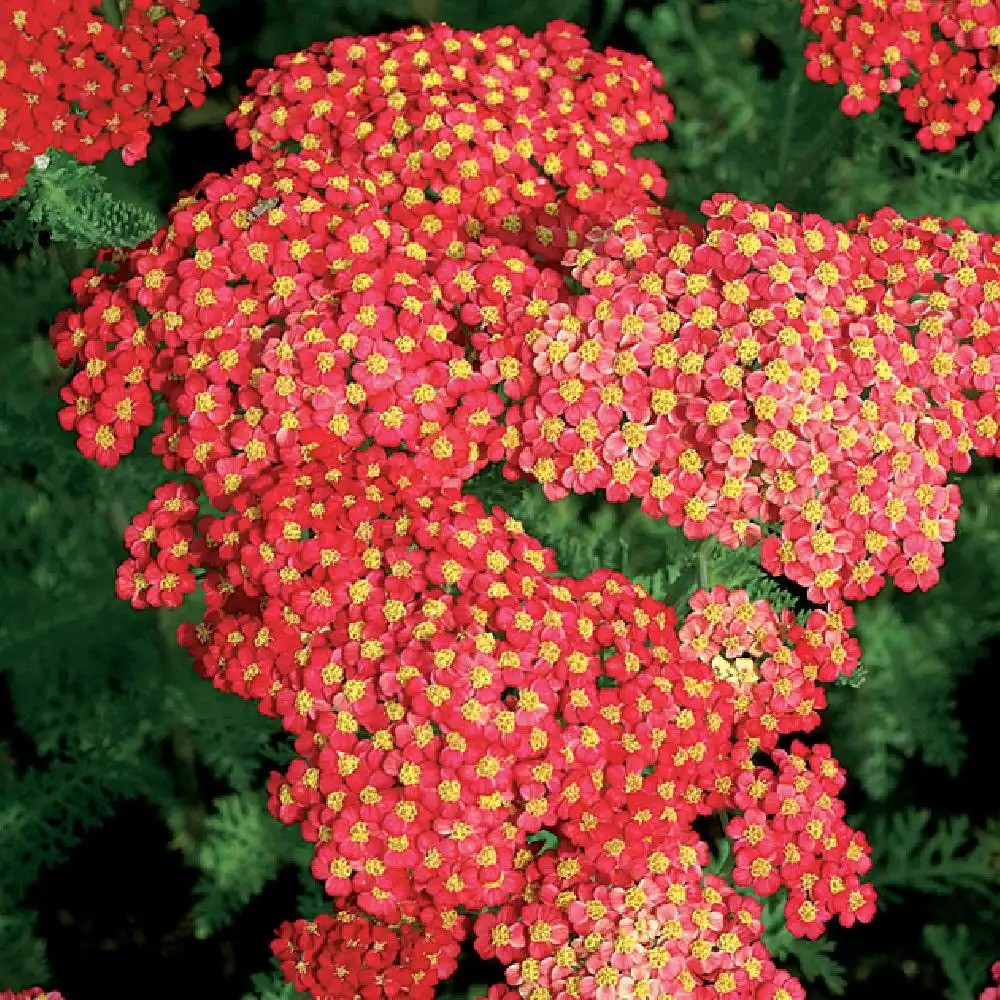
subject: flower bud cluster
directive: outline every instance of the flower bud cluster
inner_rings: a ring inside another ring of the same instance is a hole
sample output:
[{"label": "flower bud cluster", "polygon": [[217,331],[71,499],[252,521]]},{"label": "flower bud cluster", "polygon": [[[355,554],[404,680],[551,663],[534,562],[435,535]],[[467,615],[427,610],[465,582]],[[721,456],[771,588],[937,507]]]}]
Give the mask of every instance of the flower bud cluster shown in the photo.
[{"label": "flower bud cluster", "polygon": [[979,0],[802,0],[801,23],[819,38],[806,45],[807,75],[815,81],[846,84],[847,92],[841,100],[841,110],[850,117],[876,110],[885,94],[895,95],[908,120],[920,126],[916,139],[924,149],[950,150],[962,136],[979,131],[995,112],[994,94],[1000,81],[1000,10],[995,3]]},{"label": "flower bud cluster", "polygon": [[35,159],[54,146],[85,162],[95,162],[114,149],[122,149],[125,161],[130,164],[144,157],[151,130],[187,104],[201,105],[207,87],[218,83],[219,43],[204,15],[198,12],[198,0],[130,0],[117,27],[98,14],[91,0],[0,1],[0,198],[16,195]]}]

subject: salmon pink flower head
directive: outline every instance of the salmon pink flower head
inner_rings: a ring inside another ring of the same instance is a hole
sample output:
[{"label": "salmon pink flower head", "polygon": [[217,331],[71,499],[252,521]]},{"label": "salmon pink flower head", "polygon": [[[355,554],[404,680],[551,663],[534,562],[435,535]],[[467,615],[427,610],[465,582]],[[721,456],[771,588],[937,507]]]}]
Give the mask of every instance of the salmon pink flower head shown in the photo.
[{"label": "salmon pink flower head", "polygon": [[[530,338],[530,358],[509,350],[519,372],[530,364],[538,380],[510,412],[508,475],[536,478],[550,499],[601,488],[612,501],[637,498],[647,513],[666,518],[693,539],[716,535],[729,545],[754,544],[769,525],[760,551],[764,568],[802,584],[814,602],[871,597],[890,579],[906,590],[935,584],[946,541],[952,538],[961,496],[946,474],[968,468],[972,451],[991,456],[997,445],[994,304],[1000,284],[995,241],[955,220],[904,220],[888,209],[845,226],[720,195],[705,204],[709,232],[632,216],[610,228],[631,236],[569,253],[565,261],[583,290],[576,296],[576,318],[560,308],[556,341],[546,329]],[[620,333],[619,315],[643,332],[635,345]],[[924,268],[927,258],[940,262],[936,276]],[[646,317],[659,318],[652,333]]]}]

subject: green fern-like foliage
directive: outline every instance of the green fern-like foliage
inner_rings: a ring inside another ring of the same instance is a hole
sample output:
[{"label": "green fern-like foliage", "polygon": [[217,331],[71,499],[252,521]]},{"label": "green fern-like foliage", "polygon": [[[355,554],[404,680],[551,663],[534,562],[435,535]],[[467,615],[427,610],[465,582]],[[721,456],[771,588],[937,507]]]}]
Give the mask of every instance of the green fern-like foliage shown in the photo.
[{"label": "green fern-like foliage", "polygon": [[244,994],[242,1000],[294,1000],[308,995],[299,992],[289,983],[285,981],[280,969],[276,968],[268,973],[260,973],[255,975],[252,980],[253,992]]},{"label": "green fern-like foliage", "polygon": [[[948,1000],[974,1000],[985,986],[984,972],[996,958],[996,928],[1000,922],[1000,837],[996,830],[976,830],[965,815],[933,819],[928,810],[909,808],[895,813],[877,812],[864,822],[874,849],[871,877],[879,893],[880,909],[922,900],[935,916],[923,929],[922,944],[940,965]],[[975,914],[976,923],[967,923],[970,914]]]},{"label": "green fern-like foliage", "polygon": [[[194,904],[196,920],[228,919],[255,890],[224,880],[228,859],[210,845],[221,837],[219,816],[206,814],[208,780],[264,810],[263,784],[277,727],[249,704],[216,691],[197,676],[173,638],[181,615],[161,610],[140,615],[115,597],[115,567],[123,556],[121,529],[163,476],[155,460],[138,456],[114,470],[102,471],[83,459],[56,420],[61,379],[43,332],[67,297],[67,278],[59,257],[36,246],[0,271],[0,299],[10,304],[0,335],[5,362],[0,385],[0,529],[6,542],[0,549],[0,701],[13,712],[14,728],[4,732],[0,781],[0,983],[18,989],[46,980],[45,946],[35,935],[35,914],[23,904],[27,892],[42,873],[59,867],[88,832],[104,823],[123,799],[142,798],[154,805],[200,877],[206,893]],[[270,871],[288,860],[290,847],[276,835],[259,837],[251,871]],[[260,829],[286,831],[265,815],[258,816]]]},{"label": "green fern-like foliage", "polygon": [[160,218],[146,207],[120,199],[109,190],[105,179],[94,166],[81,164],[68,154],[54,150],[36,160],[21,191],[13,198],[0,201],[0,243],[18,248],[28,245],[44,232],[53,240],[88,249],[112,245],[132,247],[151,236],[160,226]]},{"label": "green fern-like foliage", "polygon": [[311,849],[292,828],[282,825],[267,812],[265,797],[256,789],[228,795],[215,800],[213,813],[205,820],[203,834],[190,859],[202,874],[195,888],[197,901],[192,912],[196,937],[205,938],[224,926],[278,874],[282,864],[292,864],[307,870],[311,859]]},{"label": "green fern-like foliage", "polygon": [[490,465],[466,484],[465,490],[489,506],[498,506],[523,523],[527,531],[555,551],[560,573],[578,579],[601,567],[617,570],[643,586],[653,597],[675,606],[682,615],[688,598],[698,588],[721,584],[731,589],[745,588],[752,600],[766,599],[777,609],[788,607],[799,608],[795,597],[760,569],[758,548],[729,549],[713,541],[696,542],[687,538],[681,529],[643,513],[637,500],[622,504],[608,504],[603,497],[571,495],[556,502],[547,501],[538,483],[522,480],[512,482],[503,478],[499,465]]},{"label": "green fern-like foliage", "polygon": [[36,934],[36,912],[20,906],[12,899],[0,897],[0,975],[5,983],[38,983],[49,979],[50,969],[46,956],[45,944]]},{"label": "green fern-like foliage", "polygon": [[973,903],[1000,917],[1000,840],[985,836],[974,836],[969,819],[963,815],[933,821],[928,810],[909,809],[889,816],[877,816],[869,826],[869,835],[875,847],[872,877],[883,900],[889,902],[898,901],[903,890],[939,895],[962,893]]},{"label": "green fern-like foliage", "polygon": [[669,199],[682,209],[696,213],[701,200],[713,192],[731,191],[751,200],[782,203],[799,211],[814,211],[839,221],[889,204],[905,215],[960,215],[977,229],[1000,231],[1000,205],[995,196],[1000,177],[1000,120],[996,116],[969,142],[946,154],[921,151],[894,100],[885,101],[877,113],[850,119],[837,106],[844,89],[811,83],[805,76],[803,48],[809,38],[798,22],[798,5],[785,0],[669,0],[651,8],[639,5],[626,13],[625,21],[637,41],[660,66],[677,113],[669,142],[651,151],[664,167],[670,184]]},{"label": "green fern-like foliage", "polygon": [[981,940],[977,942],[968,925],[962,924],[957,927],[947,927],[936,923],[925,927],[923,937],[926,947],[939,960],[947,980],[945,1000],[973,1000],[980,995],[987,985],[984,971],[995,958],[995,951],[983,947]]}]

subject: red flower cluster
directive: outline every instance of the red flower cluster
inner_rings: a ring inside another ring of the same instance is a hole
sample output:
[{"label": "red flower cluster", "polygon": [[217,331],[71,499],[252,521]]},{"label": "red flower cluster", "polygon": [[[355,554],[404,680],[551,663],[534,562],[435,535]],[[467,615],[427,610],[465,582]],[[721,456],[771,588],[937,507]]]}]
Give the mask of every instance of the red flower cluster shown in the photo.
[{"label": "red flower cluster", "polygon": [[993,95],[1000,81],[1000,7],[989,0],[802,0],[802,24],[820,38],[806,45],[807,75],[815,81],[846,84],[847,92],[840,102],[843,113],[853,116],[876,110],[884,94],[895,94],[908,120],[921,125],[916,139],[926,149],[949,150],[959,137],[979,131],[994,113]]},{"label": "red flower cluster", "polygon": [[188,102],[197,107],[204,99],[205,89],[218,83],[219,40],[198,8],[198,0],[131,0],[125,7],[121,27],[115,27],[94,11],[101,5],[87,0],[0,1],[0,198],[15,196],[35,158],[52,146],[70,153],[83,162],[95,162],[114,149],[123,149],[123,158],[130,164],[143,157],[150,138],[150,128],[161,124]]},{"label": "red flower cluster", "polygon": [[[498,906],[475,921],[477,949],[508,964],[507,981],[526,999],[569,978],[588,993],[607,982],[606,964],[646,979],[648,989],[748,996],[778,975],[760,940],[759,907],[704,873],[709,851],[691,824],[722,809],[746,810],[766,826],[766,844],[755,840],[751,828],[732,831],[739,853],[746,842],[762,856],[778,848],[780,879],[761,893],[790,885],[790,926],[814,936],[833,915],[846,924],[870,916],[871,891],[856,879],[867,868],[867,846],[842,820],[838,770],[823,747],[785,755],[775,747],[781,734],[812,730],[825,703],[820,682],[854,670],[859,649],[847,635],[851,614],[818,612],[803,626],[737,590],[695,594],[693,613],[676,633],[673,611],[609,570],[578,581],[556,576],[552,555],[503,514],[447,488],[425,486],[413,458],[370,448],[331,467],[321,461],[259,476],[233,513],[203,525],[207,539],[206,616],[180,634],[202,673],[222,689],[253,698],[295,736],[300,758],[270,782],[272,812],[315,844],[312,872],[364,931],[348,947],[334,931],[303,937],[303,924],[283,926],[276,948],[296,984],[319,997],[351,997],[367,981],[374,996],[420,996],[453,967],[454,947],[469,931],[462,916]],[[439,966],[410,983],[421,962],[363,981],[338,971],[415,925],[428,930]],[[615,892],[642,899],[631,916],[650,920],[631,950],[610,961],[619,929],[573,908]],[[452,935],[452,946],[439,949],[431,915]],[[595,935],[608,934],[607,946],[591,947]]]},{"label": "red flower cluster", "polygon": [[520,336],[494,341],[482,352],[484,369],[516,403],[505,412],[507,475],[524,473],[540,481],[550,499],[601,488],[612,501],[639,497],[646,512],[682,526],[688,537],[718,536],[726,545],[755,544],[768,524],[780,529],[762,541],[762,565],[804,585],[813,601],[872,596],[890,576],[902,589],[927,588],[937,581],[945,541],[952,539],[961,496],[946,474],[969,468],[971,452],[995,454],[1000,380],[1000,244],[955,220],[904,220],[887,208],[848,227],[719,195],[702,205],[709,218],[707,234],[624,219],[599,242],[566,255],[581,294],[552,308]]},{"label": "red flower cluster", "polygon": [[[204,478],[211,497],[237,493],[245,473],[295,458],[301,445],[352,450],[368,440],[385,447],[413,447],[424,474],[456,484],[493,459],[539,480],[552,498],[602,488],[613,501],[638,495],[648,513],[667,517],[693,538],[715,533],[726,545],[755,544],[764,525],[779,523],[781,535],[763,539],[764,566],[804,584],[815,601],[872,595],[890,575],[905,589],[933,585],[960,502],[946,472],[968,468],[970,452],[994,453],[997,433],[996,299],[1000,278],[993,242],[955,222],[953,235],[939,219],[908,223],[886,210],[851,232],[823,221],[720,198],[705,206],[716,213],[701,240],[688,228],[652,230],[625,220],[615,235],[570,256],[584,294],[572,295],[556,270],[540,266],[522,250],[485,237],[470,241],[453,215],[428,198],[419,213],[398,202],[378,208],[372,182],[353,182],[333,165],[293,158],[206,181],[199,201],[182,202],[152,248],[134,253],[115,275],[90,274],[76,284],[84,310],[66,314],[55,332],[61,360],[82,363],[65,393],[64,426],[78,430],[83,452],[109,465],[131,449],[140,429],[152,422],[151,390],[163,393],[172,411],[155,445],[172,466]],[[339,209],[315,196],[317,183],[343,199]],[[269,344],[280,329],[287,344]]]},{"label": "red flower cluster", "polygon": [[431,911],[421,914],[420,923],[411,920],[393,928],[372,922],[355,910],[345,909],[333,915],[321,914],[312,920],[300,920],[283,925],[273,947],[287,979],[298,987],[312,989],[316,996],[339,996],[377,1000],[383,997],[407,997],[413,1000],[433,1000],[435,985],[454,971],[460,946],[455,930],[466,921],[453,912],[443,915]]},{"label": "red flower cluster", "polygon": [[321,150],[348,172],[372,177],[384,201],[402,200],[419,212],[421,191],[457,210],[468,237],[495,234],[557,263],[566,244],[565,231],[579,213],[589,213],[596,222],[624,213],[647,192],[662,196],[667,185],[655,163],[629,156],[636,144],[664,138],[674,109],[657,89],[663,82],[659,71],[645,58],[621,52],[594,53],[576,26],[556,22],[529,39],[515,29],[497,28],[481,34],[454,31],[443,25],[385,36],[339,39],[278,59],[272,69],[255,71],[248,83],[255,89],[228,118],[240,145],[265,161],[291,148],[313,156]]},{"label": "red flower cluster", "polygon": [[[450,970],[463,937],[508,964],[507,988],[528,1000],[586,996],[800,998],[801,986],[775,968],[760,939],[759,906],[713,875],[694,820],[731,809],[735,885],[789,893],[785,916],[793,933],[814,936],[834,917],[846,925],[872,916],[867,844],[843,822],[842,774],[825,747],[778,749],[779,736],[812,730],[825,703],[821,684],[853,670],[859,656],[844,598],[873,594],[889,575],[906,587],[931,585],[958,512],[958,494],[945,475],[996,449],[998,247],[957,220],[904,221],[889,210],[846,227],[717,195],[705,229],[656,207],[665,182],[653,166],[628,158],[632,144],[663,135],[670,109],[649,63],[618,53],[591,53],[577,28],[557,23],[530,39],[509,28],[475,34],[438,27],[320,45],[259,76],[232,122],[258,159],[225,176],[210,175],[171,212],[168,226],[140,249],[105,255],[73,284],[78,302],[52,329],[59,361],[76,365],[59,419],[96,461],[112,466],[154,420],[154,393],[168,411],[152,448],[184,482],[163,486],[129,528],[117,590],[136,605],[173,606],[198,585],[206,596],[204,620],[180,633],[201,674],[283,720],[301,757],[271,782],[271,809],[315,844],[313,870],[342,908],[336,917],[285,925],[275,948],[291,979],[320,997],[424,996]],[[558,577],[552,556],[505,515],[461,494],[462,484],[491,460],[542,482],[549,497],[598,490],[733,546],[762,540],[764,566],[799,581],[829,606],[802,623],[738,592],[699,593],[678,632],[673,611],[609,570],[579,581]]]}]

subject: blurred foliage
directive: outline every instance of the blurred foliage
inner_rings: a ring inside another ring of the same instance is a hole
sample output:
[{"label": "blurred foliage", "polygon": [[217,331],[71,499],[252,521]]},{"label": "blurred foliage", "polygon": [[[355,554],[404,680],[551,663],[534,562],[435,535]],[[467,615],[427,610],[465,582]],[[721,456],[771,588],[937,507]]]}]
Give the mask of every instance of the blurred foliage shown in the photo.
[{"label": "blurred foliage", "polygon": [[959,891],[983,904],[988,912],[998,910],[997,889],[1000,884],[1000,869],[995,862],[1000,843],[995,836],[972,836],[969,819],[963,816],[933,821],[928,810],[907,809],[890,817],[878,816],[872,822],[869,832],[875,848],[872,878],[885,902],[896,902],[906,889],[938,895]]},{"label": "blurred foliage", "polygon": [[[261,61],[270,61],[276,54],[306,47],[316,41],[341,35],[367,34],[383,29],[386,23],[405,25],[416,23],[442,22],[474,30],[480,30],[497,24],[498,4],[493,0],[388,0],[375,4],[361,0],[345,0],[329,7],[321,14],[316,5],[308,3],[271,3],[266,5],[263,25],[252,48]],[[557,18],[583,23],[588,19],[589,0],[513,0],[502,7],[503,23],[517,24],[522,30],[534,32],[551,20]],[[322,26],[316,23],[322,18]]]},{"label": "blurred foliage", "polygon": [[943,996],[947,1000],[965,1000],[979,995],[983,985],[982,976],[978,974],[983,964],[983,950],[973,947],[971,931],[966,923],[953,928],[937,924],[930,924],[925,927],[923,937],[926,948],[937,957],[944,969],[948,984]]},{"label": "blurred foliage", "polygon": [[[289,756],[275,724],[199,679],[172,639],[180,614],[133,611],[113,596],[123,528],[164,474],[142,449],[111,473],[84,462],[56,421],[61,380],[45,335],[49,322],[68,301],[68,283],[103,243],[131,244],[149,234],[177,195],[209,170],[224,170],[241,159],[222,124],[250,71],[279,54],[340,35],[367,33],[436,20],[474,29],[507,22],[532,31],[554,16],[583,23],[594,43],[645,52],[661,66],[677,116],[668,141],[649,150],[669,176],[669,202],[696,215],[702,199],[718,190],[843,220],[888,204],[905,214],[959,215],[978,228],[1000,232],[1000,117],[948,155],[921,151],[894,104],[854,120],[839,113],[840,91],[804,78],[803,37],[794,0],[667,0],[659,5],[613,0],[206,0],[202,6],[222,35],[224,81],[205,104],[155,132],[148,160],[127,170],[117,155],[91,169],[54,154],[18,198],[0,202],[0,352],[0,601],[0,969],[0,989],[57,980],[37,927],[39,907],[58,907],[58,899],[25,902],[38,878],[63,871],[77,848],[126,798],[147,802],[170,832],[170,849],[193,875],[188,933],[204,940],[223,935],[285,871],[298,873],[299,911],[265,914],[262,941],[282,918],[323,908],[322,887],[308,874],[308,845],[268,815],[263,787],[268,772]],[[793,939],[782,926],[780,898],[765,910],[770,947],[811,984],[810,997],[895,995],[973,1000],[1000,950],[1000,819],[991,718],[1000,689],[991,661],[1000,650],[1000,474],[985,463],[964,481],[965,506],[940,585],[928,594],[883,593],[857,610],[864,683],[834,686],[820,733],[848,769],[850,809],[875,846],[874,879],[884,900],[875,923],[816,942]],[[760,572],[756,553],[688,542],[678,530],[644,516],[635,504],[609,505],[580,496],[549,504],[536,486],[506,482],[491,468],[469,490],[511,512],[556,553],[562,570],[578,578],[602,565],[622,571],[681,610],[694,587],[719,583],[800,611],[800,598]],[[297,995],[266,962],[261,950],[257,966],[232,972],[232,993],[248,1000],[290,1000]],[[496,978],[495,967],[467,960],[442,997],[473,1000]],[[138,984],[100,980],[71,1000],[157,994],[155,983]]]}]

